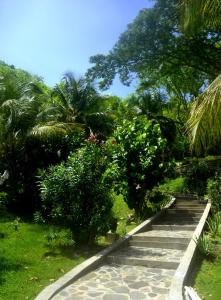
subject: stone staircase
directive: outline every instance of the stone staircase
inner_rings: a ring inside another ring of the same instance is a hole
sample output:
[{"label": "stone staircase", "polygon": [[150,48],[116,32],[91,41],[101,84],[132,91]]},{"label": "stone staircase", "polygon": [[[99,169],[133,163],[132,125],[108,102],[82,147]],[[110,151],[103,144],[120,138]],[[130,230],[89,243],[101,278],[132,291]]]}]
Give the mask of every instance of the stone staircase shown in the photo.
[{"label": "stone staircase", "polygon": [[178,196],[172,207],[168,208],[149,228],[142,232],[133,235],[126,245],[109,254],[101,266],[69,285],[51,299],[56,300],[87,300],[91,299],[104,300],[133,299],[135,300],[144,299],[165,300],[169,292],[172,278],[177,269],[199,221],[204,211],[206,205],[193,196]]}]

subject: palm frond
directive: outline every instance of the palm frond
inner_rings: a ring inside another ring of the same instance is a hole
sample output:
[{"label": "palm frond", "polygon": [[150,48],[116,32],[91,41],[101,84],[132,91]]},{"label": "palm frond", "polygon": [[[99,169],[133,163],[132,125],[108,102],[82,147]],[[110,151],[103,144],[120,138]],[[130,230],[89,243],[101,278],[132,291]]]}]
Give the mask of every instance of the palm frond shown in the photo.
[{"label": "palm frond", "polygon": [[181,27],[185,33],[196,33],[203,28],[207,28],[213,30],[220,30],[221,24],[221,0],[181,0],[180,10],[181,12]]},{"label": "palm frond", "polygon": [[66,136],[74,132],[81,132],[84,130],[84,126],[82,124],[74,123],[65,123],[59,122],[61,123],[55,122],[49,122],[45,124],[39,124],[32,128],[33,129],[29,132],[29,136],[34,136],[39,138],[42,140],[47,140],[52,139],[59,136]]},{"label": "palm frond", "polygon": [[221,74],[209,86],[204,93],[197,97],[191,108],[190,117],[187,123],[187,126],[190,140],[191,148],[196,154],[200,154],[207,151],[212,148],[220,146],[221,140],[221,84]]}]

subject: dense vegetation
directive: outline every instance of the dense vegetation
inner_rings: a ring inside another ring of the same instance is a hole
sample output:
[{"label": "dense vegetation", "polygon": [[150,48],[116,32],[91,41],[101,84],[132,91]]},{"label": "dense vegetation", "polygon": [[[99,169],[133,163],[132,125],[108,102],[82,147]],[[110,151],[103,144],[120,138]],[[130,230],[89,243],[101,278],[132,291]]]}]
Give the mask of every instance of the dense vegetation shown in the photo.
[{"label": "dense vegetation", "polygon": [[[7,247],[7,239],[18,240],[18,226],[21,220],[38,223],[35,228],[43,232],[54,225],[57,230],[46,234],[50,242],[59,239],[63,232],[68,232],[71,249],[87,244],[93,244],[110,231],[124,233],[127,220],[126,214],[130,212],[129,220],[140,220],[150,215],[168,199],[168,195],[173,192],[192,192],[213,201],[213,218],[218,227],[215,235],[219,235],[219,212],[221,204],[220,179],[220,158],[213,155],[220,155],[221,135],[220,110],[221,92],[220,88],[221,56],[220,15],[221,9],[219,1],[196,1],[157,0],[153,8],[142,10],[121,36],[113,48],[107,55],[100,54],[92,56],[90,60],[93,65],[82,78],[75,78],[72,73],[66,73],[58,84],[53,88],[47,87],[42,78],[0,61],[0,216],[4,224],[0,228],[0,237]],[[136,91],[124,99],[114,96],[101,94],[95,86],[95,80],[99,82],[99,87],[104,90],[111,85],[117,74],[125,85],[136,76],[138,83]],[[14,270],[17,266],[0,252],[0,274],[5,267]],[[13,214],[12,226],[15,232],[8,232],[7,221],[3,219],[8,213]],[[120,199],[124,217],[124,225],[116,209],[116,199]],[[212,240],[205,238],[202,243],[204,250],[209,243],[214,244],[214,235]],[[21,262],[17,267],[22,268],[26,263]]]}]

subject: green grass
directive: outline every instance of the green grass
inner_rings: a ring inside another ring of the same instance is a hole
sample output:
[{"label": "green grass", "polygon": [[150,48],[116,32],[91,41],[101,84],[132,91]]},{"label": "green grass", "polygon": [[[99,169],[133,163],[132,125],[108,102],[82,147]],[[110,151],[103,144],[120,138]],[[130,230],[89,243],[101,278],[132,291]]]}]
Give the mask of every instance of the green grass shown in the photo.
[{"label": "green grass", "polygon": [[35,297],[43,288],[51,283],[75,266],[83,261],[90,256],[97,252],[101,248],[97,247],[93,249],[75,249],[69,246],[57,247],[51,248],[47,246],[47,241],[44,236],[49,232],[49,227],[45,225],[32,224],[23,222],[20,222],[18,226],[18,231],[15,231],[14,226],[12,221],[4,221],[0,223],[0,231],[1,235],[0,240],[1,245],[0,250],[0,300],[15,300],[34,299]]},{"label": "green grass", "polygon": [[[18,224],[18,231],[15,230],[15,216],[0,215],[0,300],[17,300],[34,299],[37,294],[46,286],[50,284],[75,266],[96,253],[107,245],[103,239],[99,239],[97,246],[92,247],[77,248],[73,246],[60,246],[55,242],[53,247],[48,246],[46,237],[51,231],[51,227],[45,225],[33,224],[29,222],[20,221]],[[120,235],[129,231],[136,226],[136,222],[124,227],[129,214],[134,213],[127,206],[123,200],[123,196],[116,196],[114,200],[113,213],[115,217],[119,219],[117,231]]]},{"label": "green grass", "polygon": [[220,300],[221,296],[221,256],[213,261],[205,260],[203,260],[202,264],[195,280],[195,282],[194,286],[201,297],[203,299],[208,300],[206,299],[215,300]]},{"label": "green grass", "polygon": [[168,192],[173,193],[171,192],[178,193],[185,193],[187,190],[186,182],[184,177],[177,177],[179,178],[169,180],[163,184],[162,183],[159,187],[159,190],[162,192]]},{"label": "green grass", "polygon": [[[212,232],[210,226],[207,233],[207,237],[210,243],[212,252],[209,258],[203,259],[200,255],[196,261],[196,266],[197,274],[194,280],[194,286],[202,299],[221,300],[221,229],[217,232],[215,236],[213,230]],[[214,219],[217,215],[213,217]]]}]

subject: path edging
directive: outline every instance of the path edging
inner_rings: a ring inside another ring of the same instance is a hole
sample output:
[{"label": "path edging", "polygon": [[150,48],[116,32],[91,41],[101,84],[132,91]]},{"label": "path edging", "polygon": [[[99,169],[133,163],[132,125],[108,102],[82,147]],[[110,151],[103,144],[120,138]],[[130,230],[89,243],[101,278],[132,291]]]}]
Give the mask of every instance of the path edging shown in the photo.
[{"label": "path edging", "polygon": [[187,278],[187,276],[190,271],[196,249],[197,246],[196,241],[200,236],[202,232],[211,208],[211,203],[208,202],[205,208],[202,216],[193,234],[192,238],[178,267],[172,280],[169,295],[167,299],[170,300],[182,300],[184,299],[183,295],[185,282]]}]

